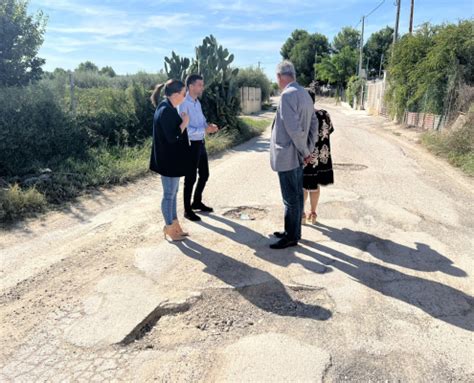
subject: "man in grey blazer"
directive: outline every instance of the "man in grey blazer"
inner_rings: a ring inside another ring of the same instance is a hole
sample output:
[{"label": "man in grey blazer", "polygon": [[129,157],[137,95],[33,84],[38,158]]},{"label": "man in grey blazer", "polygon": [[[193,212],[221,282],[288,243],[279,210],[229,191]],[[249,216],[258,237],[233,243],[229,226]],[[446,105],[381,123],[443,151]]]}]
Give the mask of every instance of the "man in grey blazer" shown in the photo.
[{"label": "man in grey blazer", "polygon": [[301,238],[302,215],[304,206],[303,189],[303,168],[309,161],[316,142],[318,131],[318,121],[315,114],[313,102],[308,92],[296,82],[296,75],[294,65],[289,61],[285,60],[277,66],[277,79],[281,94],[280,100],[272,128],[270,148],[271,168],[278,173],[281,191],[285,208],[285,231],[273,233],[280,239],[269,247],[273,249],[282,249],[292,246],[296,246]]}]

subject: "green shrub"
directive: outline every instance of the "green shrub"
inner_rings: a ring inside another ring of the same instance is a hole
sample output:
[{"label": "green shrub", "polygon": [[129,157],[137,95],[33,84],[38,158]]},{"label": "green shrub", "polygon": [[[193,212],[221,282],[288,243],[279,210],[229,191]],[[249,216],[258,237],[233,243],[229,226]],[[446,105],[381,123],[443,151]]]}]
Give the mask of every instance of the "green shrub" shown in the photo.
[{"label": "green shrub", "polygon": [[361,93],[362,86],[364,86],[365,81],[357,76],[351,76],[348,82],[347,88],[346,91],[346,98],[348,103],[352,106],[353,106],[354,95],[355,96],[359,96],[360,98],[360,91]]},{"label": "green shrub", "polygon": [[[112,77],[107,74],[93,71],[73,71],[74,84],[76,88],[90,89],[91,88],[113,88],[125,90],[133,84],[137,84],[142,85],[145,89],[149,90],[153,89],[155,85],[167,81],[167,76],[163,73],[151,73],[141,72],[131,75],[117,75]],[[44,74],[41,81],[46,87],[59,90],[62,96],[65,89],[69,94],[70,80],[69,73],[62,69],[58,68],[53,72],[48,72]]]},{"label": "green shrub", "polygon": [[147,139],[143,144],[132,147],[102,146],[89,149],[85,158],[80,159],[70,158],[63,161],[52,168],[52,173],[37,180],[35,184],[36,189],[44,195],[49,203],[59,203],[76,197],[84,192],[87,188],[126,182],[144,174],[148,171],[151,147],[151,139]]},{"label": "green shrub", "polygon": [[269,79],[261,69],[257,68],[250,67],[248,68],[240,69],[237,78],[237,83],[239,88],[244,87],[256,87],[262,89],[262,102],[269,100],[272,90],[272,85]]},{"label": "green shrub", "polygon": [[422,137],[422,143],[431,151],[435,154],[448,160],[448,162],[454,166],[461,168],[465,173],[471,176],[474,176],[474,113],[471,113],[467,123],[461,128],[453,131],[451,130],[447,130],[439,132],[427,132]]},{"label": "green shrub", "polygon": [[388,73],[388,84],[386,98],[390,113],[400,119],[406,110],[413,112],[422,112],[447,115],[454,114],[459,105],[460,89],[466,84],[471,86],[474,78],[474,66],[472,58],[474,54],[474,40],[473,36],[474,20],[464,20],[454,24],[431,25],[427,23],[422,25],[414,34],[403,36],[395,46],[389,62]]},{"label": "green shrub", "polygon": [[[39,177],[30,178],[35,187],[27,187],[23,190],[16,184],[0,191],[0,222],[9,221],[20,218],[33,212],[40,211],[49,203],[60,203],[75,198],[89,188],[122,183],[135,179],[148,173],[151,145],[150,137],[143,143],[133,147],[101,146],[89,149],[86,156],[80,159],[72,157],[61,161],[52,166],[52,172],[44,174]],[[225,150],[260,134],[270,125],[271,119],[265,119],[239,118],[239,129],[224,130],[207,138],[207,148],[211,155]]]},{"label": "green shrub", "polygon": [[58,99],[54,95],[51,90],[41,86],[32,86],[24,88],[0,88],[0,176],[19,176],[39,171],[38,169],[63,158],[82,156],[87,149],[88,140],[84,130],[76,124],[73,118],[63,110]]},{"label": "green shrub", "polygon": [[42,211],[46,206],[46,198],[34,188],[30,188],[23,190],[16,184],[4,189],[0,189],[0,221],[10,221],[34,212]]},{"label": "green shrub", "polygon": [[[124,145],[129,142],[134,142],[135,133],[133,130],[138,126],[138,121],[132,101],[123,90],[108,88],[93,88],[89,89],[76,89],[76,97],[77,103],[76,116],[77,122],[80,127],[88,132],[93,146],[104,145]],[[68,98],[65,103],[69,105],[70,101]]]},{"label": "green shrub", "polygon": [[113,81],[110,76],[93,71],[75,71],[73,74],[75,86],[79,88],[89,89],[90,88],[101,88],[110,87]]},{"label": "green shrub", "polygon": [[155,108],[153,106],[150,100],[151,92],[146,89],[141,83],[134,83],[126,89],[126,94],[128,99],[133,106],[136,119],[136,124],[128,129],[129,135],[129,143],[134,144],[142,141],[146,138],[151,136],[152,132],[152,127]]}]

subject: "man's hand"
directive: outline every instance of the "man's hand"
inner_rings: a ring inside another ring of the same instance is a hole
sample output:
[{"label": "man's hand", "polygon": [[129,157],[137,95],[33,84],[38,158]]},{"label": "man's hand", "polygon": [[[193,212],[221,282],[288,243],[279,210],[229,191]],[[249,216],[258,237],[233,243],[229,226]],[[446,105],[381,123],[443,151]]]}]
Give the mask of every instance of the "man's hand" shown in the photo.
[{"label": "man's hand", "polygon": [[207,128],[206,127],[206,132],[210,134],[217,133],[219,131],[219,127],[217,125],[213,124],[209,124]]},{"label": "man's hand", "polygon": [[304,166],[306,166],[310,163],[311,159],[311,155],[310,155],[304,158]]}]

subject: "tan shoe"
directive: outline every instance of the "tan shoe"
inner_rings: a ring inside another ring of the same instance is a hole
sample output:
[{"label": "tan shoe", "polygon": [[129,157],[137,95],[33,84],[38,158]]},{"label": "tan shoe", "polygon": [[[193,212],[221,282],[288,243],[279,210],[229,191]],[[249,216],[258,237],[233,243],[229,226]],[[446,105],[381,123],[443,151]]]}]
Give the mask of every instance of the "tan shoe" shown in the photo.
[{"label": "tan shoe", "polygon": [[311,212],[310,217],[311,222],[314,226],[316,224],[317,220],[317,216],[316,212]]},{"label": "tan shoe", "polygon": [[173,221],[173,225],[174,225],[178,234],[185,237],[185,236],[189,236],[189,233],[184,231],[181,226],[178,219],[177,219]]},{"label": "tan shoe", "polygon": [[172,224],[173,225],[165,225],[163,229],[164,237],[167,241],[168,239],[168,238],[172,241],[181,241],[185,239],[185,238],[176,231],[176,226]]},{"label": "tan shoe", "polygon": [[304,212],[302,215],[302,223],[304,226],[307,222],[307,216]]}]

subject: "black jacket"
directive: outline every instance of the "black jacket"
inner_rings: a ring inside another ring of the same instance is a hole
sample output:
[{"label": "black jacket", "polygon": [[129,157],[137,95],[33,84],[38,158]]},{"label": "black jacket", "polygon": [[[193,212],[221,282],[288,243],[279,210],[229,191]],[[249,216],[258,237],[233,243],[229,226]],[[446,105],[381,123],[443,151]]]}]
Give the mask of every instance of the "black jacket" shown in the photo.
[{"label": "black jacket", "polygon": [[154,114],[153,125],[153,136],[152,149],[150,163],[150,170],[158,173],[161,175],[171,177],[180,177],[187,174],[190,163],[190,146],[187,131],[181,132],[180,126],[182,120],[177,111],[168,99],[164,99],[157,107]]}]

